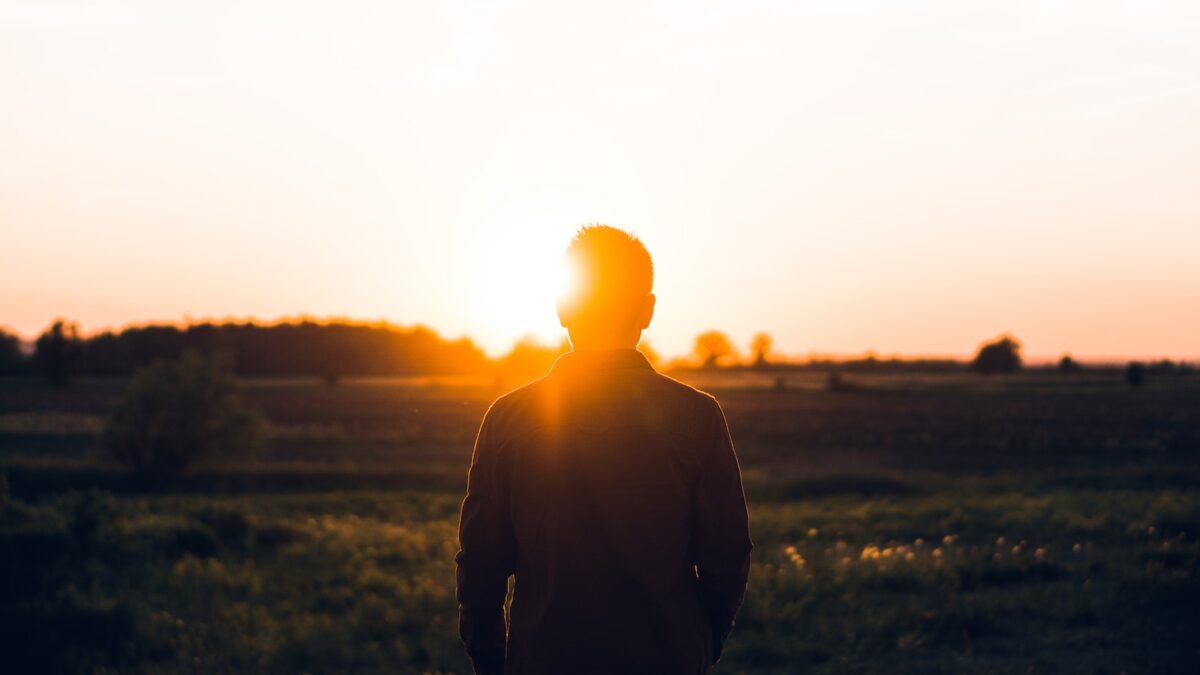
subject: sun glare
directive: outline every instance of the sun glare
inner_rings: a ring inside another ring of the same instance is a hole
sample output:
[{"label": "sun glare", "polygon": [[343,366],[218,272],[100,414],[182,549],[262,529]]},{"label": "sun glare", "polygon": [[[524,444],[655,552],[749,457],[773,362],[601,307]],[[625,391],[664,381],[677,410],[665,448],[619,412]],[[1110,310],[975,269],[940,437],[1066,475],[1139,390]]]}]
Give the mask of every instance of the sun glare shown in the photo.
[{"label": "sun glare", "polygon": [[492,350],[505,350],[517,339],[529,334],[547,344],[557,343],[565,334],[557,319],[556,301],[569,287],[572,278],[563,254],[570,237],[570,229],[560,224],[556,226],[502,229],[489,234],[478,242],[470,269],[468,293],[476,305],[478,319],[487,338],[486,342]]}]

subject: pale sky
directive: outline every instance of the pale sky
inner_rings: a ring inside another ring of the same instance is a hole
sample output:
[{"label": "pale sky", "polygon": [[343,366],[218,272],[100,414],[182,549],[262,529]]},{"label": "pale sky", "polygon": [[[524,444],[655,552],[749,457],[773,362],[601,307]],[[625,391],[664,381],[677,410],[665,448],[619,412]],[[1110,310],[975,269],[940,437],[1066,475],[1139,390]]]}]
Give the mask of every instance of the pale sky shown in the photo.
[{"label": "pale sky", "polygon": [[967,355],[983,340],[1008,331],[1034,356],[1196,357],[1200,350],[1200,4],[1193,2],[877,2],[852,0],[757,2],[497,2],[217,2],[0,0],[0,323],[30,338],[57,316],[75,319],[86,332],[148,321],[312,315],[426,324],[450,337],[469,335],[496,354],[526,333],[557,340],[553,303],[556,260],[578,224],[603,222],[633,230],[657,261],[659,313],[647,338],[660,353],[686,354],[696,333],[718,327],[744,347],[757,330],[772,333],[781,352]]}]

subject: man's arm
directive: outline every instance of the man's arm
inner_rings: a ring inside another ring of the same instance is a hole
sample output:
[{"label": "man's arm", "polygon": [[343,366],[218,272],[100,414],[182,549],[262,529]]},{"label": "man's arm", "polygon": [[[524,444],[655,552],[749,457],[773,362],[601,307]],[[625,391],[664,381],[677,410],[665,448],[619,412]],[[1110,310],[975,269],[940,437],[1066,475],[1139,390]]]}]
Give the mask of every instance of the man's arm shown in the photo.
[{"label": "man's arm", "polygon": [[514,541],[509,514],[509,463],[503,455],[503,448],[493,436],[493,410],[488,410],[477,436],[468,477],[467,493],[462,505],[459,527],[460,549],[456,555],[460,634],[478,674],[485,675],[504,672],[506,629],[504,609],[508,578],[514,571]]},{"label": "man's arm", "polygon": [[709,435],[703,442],[700,471],[694,494],[695,515],[693,541],[698,573],[698,590],[701,602],[707,613],[712,630],[713,662],[719,659],[725,640],[731,631],[734,617],[742,602],[748,577],[752,543],[749,531],[748,518],[739,465],[723,412],[714,398]]}]

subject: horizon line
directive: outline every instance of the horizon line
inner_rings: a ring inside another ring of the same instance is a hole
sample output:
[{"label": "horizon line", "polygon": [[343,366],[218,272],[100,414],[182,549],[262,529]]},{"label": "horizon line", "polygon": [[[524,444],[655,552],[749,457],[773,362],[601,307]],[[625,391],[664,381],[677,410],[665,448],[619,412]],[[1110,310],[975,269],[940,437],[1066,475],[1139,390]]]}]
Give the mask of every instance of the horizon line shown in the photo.
[{"label": "horizon line", "polygon": [[[160,319],[138,320],[86,330],[81,327],[80,336],[89,339],[107,333],[119,334],[125,331],[155,327],[186,328],[203,325],[249,325],[264,327],[309,323],[321,326],[341,325],[388,329],[403,332],[426,330],[449,342],[468,340],[489,358],[501,358],[519,344],[531,340],[537,345],[552,348],[556,345],[531,331],[512,340],[506,350],[493,354],[474,336],[464,333],[454,336],[448,335],[432,325],[420,322],[404,323],[387,318],[365,319],[335,314],[321,316],[305,313],[279,315],[272,319],[235,315],[194,317],[186,314],[179,320]],[[774,361],[778,363],[795,364],[818,361],[850,361],[874,358],[881,361],[955,361],[970,362],[974,355],[968,352],[953,354],[941,353],[884,351],[870,348],[859,351],[830,351],[811,349],[804,353],[777,351]],[[1152,363],[1166,360],[1178,363],[1200,363],[1200,353],[1188,355],[1124,355],[1104,354],[1080,355],[1068,350],[1058,354],[1022,354],[1023,364],[1044,365],[1056,363],[1066,355],[1078,362],[1099,365],[1123,364],[1133,361]],[[39,335],[26,335],[0,322],[0,331],[14,335],[24,344],[32,346]],[[665,354],[656,349],[663,363],[688,359],[692,354]],[[76,321],[57,314],[45,327],[61,320],[79,325]],[[999,337],[980,340],[979,346]],[[736,363],[743,363],[739,353]],[[697,335],[708,329],[697,329]]]}]

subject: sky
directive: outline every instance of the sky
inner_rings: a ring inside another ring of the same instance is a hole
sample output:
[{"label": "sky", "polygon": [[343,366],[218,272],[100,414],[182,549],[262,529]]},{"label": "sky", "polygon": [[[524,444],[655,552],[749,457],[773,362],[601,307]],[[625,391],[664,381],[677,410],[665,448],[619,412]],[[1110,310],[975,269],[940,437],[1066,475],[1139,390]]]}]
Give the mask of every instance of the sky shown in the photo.
[{"label": "sky", "polygon": [[552,343],[562,336],[553,308],[559,256],[579,224],[600,221],[636,232],[655,256],[658,312],[646,338],[659,353],[686,354],[699,331],[723,329],[745,350],[753,333],[767,331],[782,354],[969,355],[982,341],[1009,331],[1032,357],[1200,357],[1200,6],[1193,2],[865,1],[605,2],[161,1],[0,1],[0,324],[30,338],[58,316],[78,321],[85,333],[144,322],[309,315],[425,324],[452,338],[467,334],[495,355],[527,333]]}]

